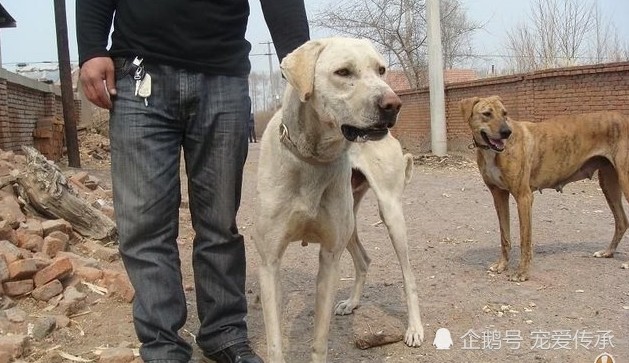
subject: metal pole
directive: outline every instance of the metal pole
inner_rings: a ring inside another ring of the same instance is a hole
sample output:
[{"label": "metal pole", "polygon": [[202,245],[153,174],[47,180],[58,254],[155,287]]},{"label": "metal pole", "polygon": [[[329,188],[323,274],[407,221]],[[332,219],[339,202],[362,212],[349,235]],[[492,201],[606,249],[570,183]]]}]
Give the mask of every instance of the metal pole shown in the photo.
[{"label": "metal pole", "polygon": [[73,167],[80,168],[80,158],[77,134],[77,129],[74,111],[74,97],[69,53],[67,24],[65,0],[54,0],[54,7],[56,28],[57,44],[59,66],[61,86],[64,126],[66,144],[68,155],[68,166]]},{"label": "metal pole", "polygon": [[426,5],[428,32],[429,77],[430,108],[431,122],[431,148],[433,153],[437,156],[443,156],[447,154],[447,135],[445,117],[445,106],[442,47],[441,40],[440,17],[439,0],[427,0]]}]

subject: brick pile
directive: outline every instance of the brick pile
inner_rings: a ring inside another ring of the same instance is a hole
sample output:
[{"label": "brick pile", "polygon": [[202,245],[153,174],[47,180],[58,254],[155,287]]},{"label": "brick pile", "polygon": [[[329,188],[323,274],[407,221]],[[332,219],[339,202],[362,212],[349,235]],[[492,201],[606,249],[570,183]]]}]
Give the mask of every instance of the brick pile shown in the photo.
[{"label": "brick pile", "polygon": [[[62,219],[47,219],[36,213],[16,194],[17,184],[10,182],[0,190],[0,363],[10,362],[21,357],[27,349],[30,339],[42,340],[57,328],[64,327],[70,324],[70,317],[87,309],[87,297],[91,294],[129,302],[133,301],[134,291],[120,263],[118,249],[110,242],[88,240],[73,231],[71,223]],[[98,179],[81,170],[69,176],[70,185],[83,197],[112,218],[111,191],[101,187]],[[25,158],[10,151],[0,151],[0,181],[9,180],[18,175],[26,163]],[[40,306],[43,310],[35,314],[26,314],[21,305]]]}]

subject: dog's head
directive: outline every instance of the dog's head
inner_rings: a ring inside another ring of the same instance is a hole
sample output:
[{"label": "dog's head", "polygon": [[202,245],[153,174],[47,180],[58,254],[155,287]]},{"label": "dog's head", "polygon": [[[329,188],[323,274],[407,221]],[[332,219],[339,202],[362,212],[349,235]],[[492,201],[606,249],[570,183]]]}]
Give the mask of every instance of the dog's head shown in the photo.
[{"label": "dog's head", "polygon": [[463,117],[468,123],[472,131],[474,140],[477,146],[488,148],[497,152],[504,151],[506,141],[510,136],[512,132],[511,128],[508,123],[507,111],[502,102],[500,96],[493,96],[486,98],[480,98],[476,97],[464,99],[460,101],[460,107]]},{"label": "dog's head", "polygon": [[378,140],[386,136],[388,129],[395,124],[401,104],[401,100],[383,79],[387,69],[384,59],[367,40],[348,38],[329,38],[309,41],[286,56],[282,62],[281,69],[286,79],[299,94],[302,102],[309,103],[318,115],[321,121],[340,130],[345,138],[350,141]]}]

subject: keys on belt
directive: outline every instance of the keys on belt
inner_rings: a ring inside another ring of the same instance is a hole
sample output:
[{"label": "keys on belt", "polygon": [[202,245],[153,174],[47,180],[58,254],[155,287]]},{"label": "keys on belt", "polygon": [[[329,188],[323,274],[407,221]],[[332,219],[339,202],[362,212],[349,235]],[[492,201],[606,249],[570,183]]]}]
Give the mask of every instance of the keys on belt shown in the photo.
[{"label": "keys on belt", "polygon": [[136,56],[132,62],[132,64],[129,70],[129,74],[133,76],[134,80],[136,81],[135,88],[135,96],[143,97],[145,106],[148,106],[148,99],[151,94],[151,76],[145,70],[142,64],[143,60],[144,59]]}]

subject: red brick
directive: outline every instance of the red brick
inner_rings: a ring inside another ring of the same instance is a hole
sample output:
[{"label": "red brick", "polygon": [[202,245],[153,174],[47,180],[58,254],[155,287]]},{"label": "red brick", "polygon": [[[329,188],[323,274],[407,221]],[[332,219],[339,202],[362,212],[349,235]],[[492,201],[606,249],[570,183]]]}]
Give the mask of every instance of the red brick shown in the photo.
[{"label": "red brick", "polygon": [[42,237],[36,234],[31,233],[26,230],[19,229],[16,231],[17,235],[17,245],[21,248],[34,252],[38,252],[41,251],[44,242]]},{"label": "red brick", "polygon": [[63,287],[62,283],[58,280],[54,280],[34,289],[31,293],[31,296],[37,300],[43,301],[47,301],[55,296],[60,295],[63,291]]},{"label": "red brick", "polygon": [[34,287],[33,279],[26,279],[28,280],[12,281],[8,281],[3,283],[3,289],[5,294],[9,296],[18,296],[26,294],[32,291]]},{"label": "red brick", "polygon": [[47,220],[42,222],[42,226],[44,235],[46,236],[54,231],[60,231],[68,234],[72,231],[72,227],[70,223],[65,220],[61,219],[54,220]]},{"label": "red brick", "polygon": [[65,242],[69,242],[70,240],[70,238],[68,234],[64,232],[60,231],[53,231],[46,235],[49,237],[56,238]]},{"label": "red brick", "polygon": [[98,280],[103,277],[103,271],[97,268],[85,266],[79,266],[74,269],[74,274],[79,277],[88,282],[93,282]]},{"label": "red brick", "polygon": [[72,175],[70,179],[71,179],[78,182],[78,183],[82,183],[87,179],[89,175],[87,172],[83,171],[80,171],[73,175]]},{"label": "red brick", "polygon": [[132,302],[135,294],[135,291],[126,273],[110,270],[103,270],[104,277],[102,282],[108,290],[108,295],[117,297],[121,299],[126,302]]},{"label": "red brick", "polygon": [[34,260],[30,258],[24,259],[17,260],[9,264],[9,275],[10,280],[18,280],[29,279],[33,277],[38,270],[38,266]]},{"label": "red brick", "polygon": [[[42,252],[53,259],[56,256],[58,252],[67,250],[68,245],[67,238],[65,241],[58,238],[52,237],[52,234],[45,237],[43,243],[42,248]],[[59,233],[58,231],[54,233]]]},{"label": "red brick", "polygon": [[61,258],[61,259],[54,260],[52,264],[36,273],[34,277],[35,286],[39,287],[55,279],[61,279],[71,274],[73,270],[72,265],[69,258]]}]

